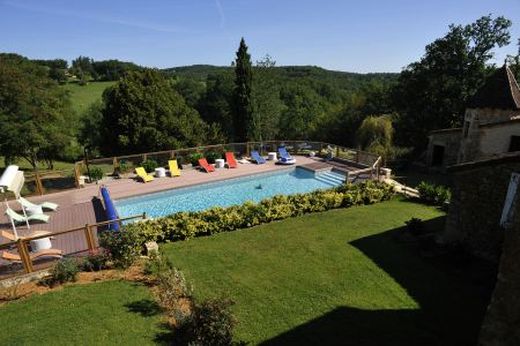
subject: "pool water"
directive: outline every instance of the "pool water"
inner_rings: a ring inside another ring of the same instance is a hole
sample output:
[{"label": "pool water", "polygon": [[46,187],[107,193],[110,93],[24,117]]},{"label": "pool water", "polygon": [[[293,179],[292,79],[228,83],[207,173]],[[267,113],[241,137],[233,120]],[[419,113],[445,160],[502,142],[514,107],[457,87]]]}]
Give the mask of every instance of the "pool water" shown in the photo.
[{"label": "pool water", "polygon": [[266,173],[203,184],[192,187],[180,188],[139,196],[116,200],[114,203],[120,217],[135,215],[145,212],[149,217],[160,217],[183,211],[200,211],[216,206],[223,207],[242,204],[248,200],[258,202],[266,198],[282,194],[287,195],[329,188],[340,185],[345,179],[344,175],[334,172],[324,172],[316,173],[298,167],[273,173]]}]

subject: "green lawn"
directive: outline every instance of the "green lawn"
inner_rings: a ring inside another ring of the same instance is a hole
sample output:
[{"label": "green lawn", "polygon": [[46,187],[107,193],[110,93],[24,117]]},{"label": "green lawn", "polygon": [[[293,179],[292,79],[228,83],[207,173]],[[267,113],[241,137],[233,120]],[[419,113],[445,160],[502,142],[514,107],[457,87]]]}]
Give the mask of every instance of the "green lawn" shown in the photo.
[{"label": "green lawn", "polygon": [[[299,344],[406,345],[474,345],[489,296],[489,287],[483,287],[482,269],[489,269],[477,262],[457,261],[452,256],[420,257],[417,244],[399,242],[394,236],[400,232],[404,221],[413,216],[427,220],[427,228],[431,230],[443,228],[444,214],[433,208],[401,200],[394,200],[378,204],[313,214],[238,231],[162,245],[163,250],[193,283],[197,298],[227,296],[237,302],[233,308],[239,321],[236,332],[236,340],[257,344]],[[0,307],[0,344],[149,344],[164,340],[168,333],[161,325],[160,316],[149,292],[144,286],[119,281],[67,286],[62,290],[35,296]]]},{"label": "green lawn", "polygon": [[105,82],[91,82],[84,86],[80,86],[79,84],[75,83],[68,83],[63,86],[65,89],[70,91],[72,104],[77,113],[80,114],[88,108],[88,106],[97,100],[100,100],[103,92],[106,88],[115,84],[115,82],[111,81]]},{"label": "green lawn", "polygon": [[[74,163],[56,160],[54,163],[54,171],[61,171],[68,170],[72,173],[74,168]],[[29,163],[28,161],[22,158],[19,158],[13,163],[19,166],[23,170],[32,171],[33,167]],[[38,163],[38,168],[40,172],[44,173],[48,171],[46,163],[42,161]],[[4,158],[0,156],[0,173],[4,170],[6,166]]]},{"label": "green lawn", "polygon": [[109,345],[117,344],[124,345],[150,345],[166,331],[161,328],[161,317],[148,289],[144,286],[122,281],[108,281],[100,283],[67,286],[64,289],[41,295],[35,295],[23,300],[10,303],[0,308],[0,324],[2,328],[0,335],[0,345]]},{"label": "green lawn", "polygon": [[442,213],[430,207],[398,200],[373,205],[313,214],[240,231],[164,245],[162,249],[194,284],[196,294],[200,297],[228,296],[236,302],[234,309],[239,321],[236,339],[256,344],[264,342],[270,344],[324,344],[381,345],[474,344],[488,297],[463,271],[451,269],[453,264],[444,258],[426,260],[419,256],[417,246],[396,241],[393,235],[412,216],[429,220],[429,228],[443,228]]}]

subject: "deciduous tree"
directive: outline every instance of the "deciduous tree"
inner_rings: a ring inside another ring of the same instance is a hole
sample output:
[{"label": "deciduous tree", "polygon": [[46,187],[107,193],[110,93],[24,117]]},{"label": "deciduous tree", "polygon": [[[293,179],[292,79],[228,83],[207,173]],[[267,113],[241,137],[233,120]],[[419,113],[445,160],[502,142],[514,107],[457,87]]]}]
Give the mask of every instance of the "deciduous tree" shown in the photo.
[{"label": "deciduous tree", "polygon": [[68,96],[65,90],[59,87],[57,83],[49,78],[47,70],[43,67],[23,57],[13,54],[0,54],[0,122],[2,126],[2,133],[0,137],[0,152],[9,162],[19,157],[26,159],[35,169],[40,161],[46,161],[52,169],[53,160],[60,157],[66,147],[72,140],[72,132],[70,124],[72,112]]},{"label": "deciduous tree", "polygon": [[252,94],[252,115],[256,130],[252,134],[251,140],[257,141],[266,140],[271,140],[276,138],[280,129],[280,120],[281,114],[285,107],[280,98],[280,87],[274,70],[275,66],[275,61],[268,55],[256,63],[254,70],[254,76]]},{"label": "deciduous tree", "polygon": [[169,81],[164,78],[158,71],[149,69],[141,72],[135,71],[129,73],[114,86],[106,90],[103,95],[103,103],[101,128],[103,139],[102,151],[106,154],[114,154],[135,153],[171,149],[182,147],[195,146],[215,140],[208,137],[209,129],[207,125],[200,117],[197,111],[187,105],[184,100],[175,90]]},{"label": "deciduous tree", "polygon": [[493,49],[508,44],[510,39],[509,29],[511,22],[503,17],[493,18],[489,15],[480,18],[474,23],[467,25],[451,25],[447,34],[443,37],[426,46],[425,55],[417,62],[411,64],[401,73],[398,84],[393,92],[393,99],[396,109],[400,114],[398,125],[399,140],[402,144],[415,147],[417,151],[424,149],[427,142],[427,132],[436,129],[460,126],[467,101],[483,83],[489,71],[488,63],[493,56]]}]

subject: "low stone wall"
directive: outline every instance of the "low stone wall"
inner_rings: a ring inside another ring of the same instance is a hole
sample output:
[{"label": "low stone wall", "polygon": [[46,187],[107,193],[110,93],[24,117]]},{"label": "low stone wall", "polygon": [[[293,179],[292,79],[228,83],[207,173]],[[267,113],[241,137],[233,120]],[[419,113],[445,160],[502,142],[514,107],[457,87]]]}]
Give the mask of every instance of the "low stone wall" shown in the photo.
[{"label": "low stone wall", "polygon": [[499,158],[491,160],[468,163],[451,167],[448,171],[452,174],[453,186],[452,195],[443,241],[460,241],[473,255],[497,262],[500,255],[504,232],[499,223],[512,172],[520,172],[520,154],[506,154]]}]

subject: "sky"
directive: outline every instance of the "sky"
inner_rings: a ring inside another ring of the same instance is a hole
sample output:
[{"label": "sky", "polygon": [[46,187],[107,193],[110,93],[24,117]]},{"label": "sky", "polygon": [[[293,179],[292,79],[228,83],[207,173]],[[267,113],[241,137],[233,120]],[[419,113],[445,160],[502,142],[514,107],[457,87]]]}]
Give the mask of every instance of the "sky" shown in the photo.
[{"label": "sky", "polygon": [[70,0],[66,1],[48,0],[0,0],[0,52],[13,52],[32,58],[46,59],[63,58],[70,61],[80,55],[91,57],[96,60],[115,59],[134,62],[140,65],[161,68],[197,64],[228,65],[233,61],[241,37],[245,38],[254,62],[268,54],[280,65],[315,65],[329,69],[354,72],[398,72],[424,55],[424,46],[447,33],[450,23],[467,24],[486,14],[502,15],[513,21],[511,45],[496,50],[496,63],[502,64],[507,54],[515,54],[518,49],[516,43],[520,36],[520,0],[436,0],[432,1],[410,0],[224,0]]}]

